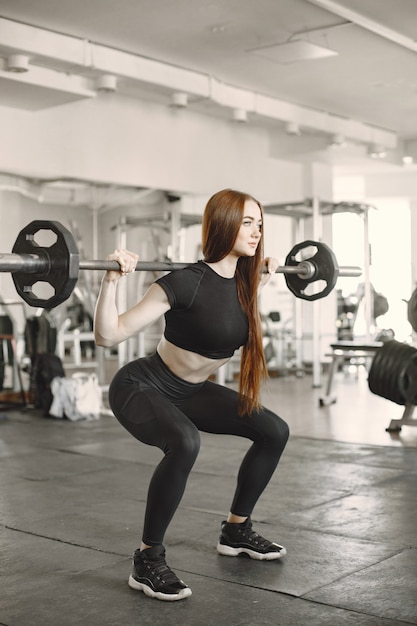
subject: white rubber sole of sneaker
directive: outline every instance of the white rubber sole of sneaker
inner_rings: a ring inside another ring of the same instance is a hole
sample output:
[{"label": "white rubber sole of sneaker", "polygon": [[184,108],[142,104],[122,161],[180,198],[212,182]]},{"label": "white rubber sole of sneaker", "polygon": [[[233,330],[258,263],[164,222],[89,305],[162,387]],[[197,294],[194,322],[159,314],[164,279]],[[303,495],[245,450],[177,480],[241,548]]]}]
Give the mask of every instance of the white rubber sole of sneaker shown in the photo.
[{"label": "white rubber sole of sneaker", "polygon": [[235,548],[218,543],[217,548],[218,553],[222,555],[227,556],[235,557],[241,554],[247,554],[251,558],[257,560],[276,560],[282,558],[286,553],[286,549],[281,546],[279,552],[271,552],[263,554],[252,550],[248,548]]},{"label": "white rubber sole of sneaker", "polygon": [[179,600],[184,599],[192,595],[192,590],[188,587],[184,588],[176,594],[165,594],[161,592],[156,592],[146,585],[135,580],[131,574],[128,581],[129,587],[136,590],[142,591],[149,597],[157,599],[164,601],[175,601]]}]

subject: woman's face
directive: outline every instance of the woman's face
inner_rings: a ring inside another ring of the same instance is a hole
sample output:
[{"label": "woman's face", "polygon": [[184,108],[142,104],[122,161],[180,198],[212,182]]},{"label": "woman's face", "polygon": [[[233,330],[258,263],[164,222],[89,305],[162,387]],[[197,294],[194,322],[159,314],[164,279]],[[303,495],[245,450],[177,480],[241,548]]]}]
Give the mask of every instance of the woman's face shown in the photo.
[{"label": "woman's face", "polygon": [[242,222],[231,253],[232,254],[239,257],[244,256],[254,256],[258,245],[262,235],[262,220],[261,211],[258,205],[252,200],[248,200],[245,202]]}]

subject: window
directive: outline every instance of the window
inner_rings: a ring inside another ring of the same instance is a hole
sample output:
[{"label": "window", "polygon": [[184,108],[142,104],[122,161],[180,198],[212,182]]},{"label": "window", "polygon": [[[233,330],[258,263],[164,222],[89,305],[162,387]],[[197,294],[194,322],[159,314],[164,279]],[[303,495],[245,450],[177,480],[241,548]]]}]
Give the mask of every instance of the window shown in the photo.
[{"label": "window", "polygon": [[[409,339],[411,331],[407,318],[407,302],[412,292],[411,265],[411,220],[409,203],[404,199],[367,199],[367,203],[375,207],[368,212],[369,237],[371,261],[370,270],[370,281],[376,291],[387,298],[389,307],[386,313],[376,318],[377,330],[392,329],[398,342]],[[353,213],[336,213],[333,217],[333,248],[340,265],[358,265],[364,268],[364,217]],[[364,278],[339,278],[337,288],[341,290],[343,297],[354,297]],[[359,304],[354,329],[354,336],[364,335],[366,330],[363,307]]]}]

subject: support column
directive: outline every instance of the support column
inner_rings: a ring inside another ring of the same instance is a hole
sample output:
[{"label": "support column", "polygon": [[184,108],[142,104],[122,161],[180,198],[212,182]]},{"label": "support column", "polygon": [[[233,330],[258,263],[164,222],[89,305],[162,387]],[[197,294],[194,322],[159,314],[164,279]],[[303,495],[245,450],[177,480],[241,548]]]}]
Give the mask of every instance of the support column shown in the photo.
[{"label": "support column", "polygon": [[[311,218],[306,219],[305,234],[306,239],[311,239],[325,242],[332,247],[331,226],[331,218],[323,220],[321,209],[321,201],[331,202],[333,198],[333,174],[331,166],[321,163],[306,163],[303,170],[303,186],[305,198],[312,200],[312,211]],[[313,387],[321,387],[321,360],[326,347],[334,338],[336,334],[336,319],[337,313],[334,294],[330,294],[324,301],[319,300],[310,302],[303,302],[303,327],[304,333],[311,333],[312,340],[311,345],[311,354],[313,373]],[[330,329],[334,329],[334,337],[327,337]]]}]

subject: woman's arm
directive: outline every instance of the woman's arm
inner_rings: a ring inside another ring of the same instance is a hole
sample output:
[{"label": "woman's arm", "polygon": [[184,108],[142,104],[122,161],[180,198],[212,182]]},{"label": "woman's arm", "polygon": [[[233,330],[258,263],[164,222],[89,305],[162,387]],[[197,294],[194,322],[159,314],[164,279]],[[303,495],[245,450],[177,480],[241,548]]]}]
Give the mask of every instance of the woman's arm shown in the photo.
[{"label": "woman's arm", "polygon": [[152,284],[141,300],[126,312],[119,314],[117,310],[116,301],[117,284],[121,276],[125,275],[135,270],[138,255],[124,251],[116,251],[107,258],[119,261],[121,272],[110,271],[105,274],[102,281],[95,309],[94,320],[94,332],[96,345],[110,347],[123,341],[147,327],[158,319],[169,310],[170,306],[164,290],[157,284]]}]

